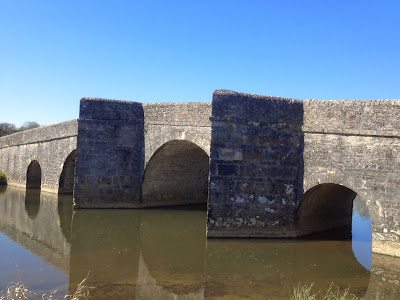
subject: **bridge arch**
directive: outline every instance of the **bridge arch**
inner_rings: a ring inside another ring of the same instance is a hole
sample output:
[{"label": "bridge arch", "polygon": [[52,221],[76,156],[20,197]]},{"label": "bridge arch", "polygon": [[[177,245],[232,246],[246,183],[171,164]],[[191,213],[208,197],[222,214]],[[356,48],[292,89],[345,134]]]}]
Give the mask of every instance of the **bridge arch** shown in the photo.
[{"label": "bridge arch", "polygon": [[351,229],[353,208],[353,201],[357,195],[355,191],[343,185],[332,183],[323,183],[315,186],[306,191],[300,201],[297,209],[298,229],[301,235],[307,235],[313,233],[323,232],[340,228],[346,228],[350,229],[349,233],[351,233]]},{"label": "bridge arch", "polygon": [[76,150],[73,150],[68,156],[65,160],[63,166],[62,171],[59,178],[59,186],[58,193],[61,194],[71,194],[73,193],[74,183],[75,174],[76,154]]},{"label": "bridge arch", "polygon": [[329,170],[331,171],[322,174],[314,173],[316,174],[309,175],[304,178],[303,190],[305,191],[301,198],[298,202],[297,209],[298,215],[299,217],[300,208],[307,192],[318,186],[327,185],[333,185],[337,187],[341,186],[341,187],[349,189],[354,193],[354,198],[358,195],[362,200],[365,205],[372,222],[372,226],[374,229],[374,225],[379,223],[378,220],[379,217],[376,213],[377,209],[376,202],[372,193],[370,193],[370,184],[372,187],[373,184],[366,181],[356,175],[348,174],[347,175],[342,172],[338,170]]},{"label": "bridge arch", "polygon": [[29,165],[27,170],[26,181],[26,188],[29,189],[40,189],[41,187],[41,182],[42,174],[41,167],[38,161],[36,160],[32,160]]},{"label": "bridge arch", "polygon": [[308,189],[304,194],[297,207],[297,225],[298,235],[302,236],[312,234],[318,234],[312,237],[319,239],[331,239],[352,241],[351,243],[354,256],[365,269],[371,270],[372,256],[372,251],[374,243],[373,236],[373,219],[370,212],[371,207],[365,199],[363,194],[357,193],[354,189],[339,183],[326,182],[321,183],[319,178],[316,185]]},{"label": "bridge arch", "polygon": [[207,203],[208,195],[209,156],[201,147],[194,143],[186,140],[173,140],[164,144],[158,148],[147,163],[143,178],[142,188],[141,201],[144,206],[166,206]]},{"label": "bridge arch", "polygon": [[174,141],[181,141],[190,142],[194,144],[200,148],[210,157],[210,136],[205,137],[200,135],[193,134],[182,131],[176,130],[164,136],[157,136],[156,138],[152,137],[152,138],[148,137],[146,140],[145,163],[146,166],[150,160],[154,155],[161,147],[169,142]]}]

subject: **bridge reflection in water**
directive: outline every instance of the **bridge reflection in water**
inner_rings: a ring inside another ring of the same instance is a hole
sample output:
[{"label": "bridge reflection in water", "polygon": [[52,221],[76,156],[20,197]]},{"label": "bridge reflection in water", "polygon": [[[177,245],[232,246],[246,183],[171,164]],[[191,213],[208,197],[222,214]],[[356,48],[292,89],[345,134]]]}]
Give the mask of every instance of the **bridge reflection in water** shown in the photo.
[{"label": "bridge reflection in water", "polygon": [[[326,290],[333,281],[343,289],[350,286],[350,292],[360,297],[378,299],[399,298],[400,263],[398,259],[374,254],[371,274],[367,263],[360,264],[353,253],[351,242],[330,240],[323,241],[297,240],[206,240],[206,212],[194,210],[158,209],[134,210],[82,210],[71,212],[72,197],[43,193],[31,193],[21,189],[9,188],[0,197],[0,229],[3,234],[20,245],[12,246],[29,250],[42,263],[34,264],[18,255],[26,250],[9,251],[10,243],[0,239],[2,255],[0,259],[0,266],[6,265],[6,261],[16,262],[24,280],[39,291],[56,288],[64,283],[68,285],[64,292],[76,291],[76,286],[90,272],[87,284],[96,288],[91,291],[94,299],[198,299],[237,298],[287,298],[294,285],[300,282],[306,284],[314,283],[315,290]],[[0,277],[0,289],[4,289],[7,282],[12,280],[17,270],[7,267]]]}]

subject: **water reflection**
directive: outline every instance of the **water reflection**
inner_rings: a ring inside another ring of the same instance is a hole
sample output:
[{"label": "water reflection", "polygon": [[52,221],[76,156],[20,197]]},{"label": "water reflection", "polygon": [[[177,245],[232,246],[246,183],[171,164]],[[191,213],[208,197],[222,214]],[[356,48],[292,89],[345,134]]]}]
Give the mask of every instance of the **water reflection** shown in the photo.
[{"label": "water reflection", "polygon": [[114,299],[129,299],[134,296],[136,286],[138,270],[139,250],[139,233],[137,229],[139,225],[136,210],[78,210],[73,214],[70,278],[70,284],[71,292],[75,290],[77,285],[87,274],[90,270],[90,276],[88,280],[88,285],[96,287],[92,294],[95,299],[116,297]]},{"label": "water reflection", "polygon": [[7,190],[7,185],[0,185],[0,195],[4,194]]},{"label": "water reflection", "polygon": [[[27,205],[28,196],[24,190],[10,188],[0,196],[0,245],[1,252],[0,261],[0,289],[15,278],[15,264],[9,262],[16,261],[23,274],[23,279],[38,290],[50,289],[66,285],[64,292],[74,292],[78,283],[90,272],[87,284],[96,288],[91,291],[92,299],[203,299],[232,298],[260,298],[287,299],[294,285],[298,283],[313,283],[316,290],[326,290],[332,281],[342,288],[350,287],[350,292],[360,297],[378,299],[399,298],[400,260],[376,255],[371,269],[370,258],[365,262],[363,257],[367,257],[363,249],[348,241],[326,240],[322,241],[242,240],[206,240],[206,211],[168,209],[134,210],[79,210],[72,212],[72,200],[70,196],[59,196],[42,192],[34,212],[29,213]],[[353,224],[353,240],[364,242],[365,238],[357,232],[357,225]]]},{"label": "water reflection", "polygon": [[[94,293],[95,297],[112,296],[119,299],[131,298],[137,295],[154,295],[155,281],[161,293],[175,295],[195,294],[204,287],[205,260],[205,212],[189,211],[158,210],[80,210],[74,212],[72,232],[71,265],[70,281],[72,290],[82,279],[89,269],[91,273],[88,282],[91,286],[96,286]],[[114,290],[110,286],[117,287],[118,293],[118,298]]]},{"label": "water reflection", "polygon": [[39,211],[40,205],[40,196],[41,190],[39,189],[26,189],[25,200],[25,206],[26,212],[29,218],[31,219],[35,219]]},{"label": "water reflection", "polygon": [[237,241],[210,241],[207,246],[207,274],[210,279],[211,286],[216,286],[216,288],[206,287],[209,296],[247,297],[246,295],[262,296],[286,299],[295,284],[299,282],[306,283],[313,283],[316,290],[327,290],[332,281],[343,288],[351,287],[351,292],[359,296],[363,296],[367,290],[369,278],[369,272],[358,263],[353,254],[349,243],[333,241],[316,242],[312,241],[293,242]]},{"label": "water reflection", "polygon": [[72,195],[59,194],[58,197],[57,208],[60,226],[62,232],[66,240],[70,245],[71,242],[72,220],[73,204],[73,200]]},{"label": "water reflection", "polygon": [[367,270],[371,270],[372,258],[372,225],[370,216],[368,210],[365,203],[363,199],[357,195],[353,202],[352,239],[352,248],[355,255],[357,259]]},{"label": "water reflection", "polygon": [[18,282],[20,278],[29,283],[29,286],[38,291],[48,290],[56,287],[67,292],[66,284],[68,280],[70,247],[61,232],[58,221],[57,206],[54,201],[54,195],[40,192],[36,190],[32,192],[28,190],[8,187],[6,193],[0,195],[0,284],[0,289],[4,290],[11,281]]}]

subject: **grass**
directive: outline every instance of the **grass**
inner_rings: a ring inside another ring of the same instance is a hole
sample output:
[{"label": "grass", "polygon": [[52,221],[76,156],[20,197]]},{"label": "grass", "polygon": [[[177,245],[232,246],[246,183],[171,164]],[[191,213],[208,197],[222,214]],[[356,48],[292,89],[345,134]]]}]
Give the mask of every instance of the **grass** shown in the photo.
[{"label": "grass", "polygon": [[320,296],[320,290],[318,293],[314,293],[310,290],[312,290],[313,284],[308,285],[302,285],[298,284],[298,285],[294,287],[293,291],[290,297],[290,300],[359,300],[355,295],[349,294],[349,288],[342,292],[341,293],[339,287],[331,283],[325,295],[321,294]]},{"label": "grass", "polygon": [[0,172],[0,185],[7,185],[7,178],[5,174]]},{"label": "grass", "polygon": [[[0,300],[28,300],[32,296],[36,295],[32,290],[31,292],[24,281],[20,281],[16,283],[11,282],[8,286],[6,291],[0,291]],[[78,284],[76,292],[72,295],[65,295],[62,299],[73,300],[78,300],[89,299],[90,295],[89,291],[91,287],[84,285],[84,284],[90,274],[88,273],[87,278],[83,279],[81,283]],[[58,300],[54,297],[57,290],[53,290],[50,294],[42,294],[41,299],[44,300]]]}]

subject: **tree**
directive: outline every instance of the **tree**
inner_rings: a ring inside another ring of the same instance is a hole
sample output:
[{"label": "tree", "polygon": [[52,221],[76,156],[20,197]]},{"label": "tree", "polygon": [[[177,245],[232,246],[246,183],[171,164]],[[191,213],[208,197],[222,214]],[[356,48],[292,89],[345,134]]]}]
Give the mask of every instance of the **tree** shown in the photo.
[{"label": "tree", "polygon": [[21,131],[22,131],[39,127],[41,126],[36,122],[32,121],[27,121],[23,123],[23,125],[19,128],[15,128],[17,127],[13,124],[9,123],[0,123],[0,137]]},{"label": "tree", "polygon": [[23,124],[18,130],[21,131],[29,129],[31,129],[36,128],[41,126],[36,122],[32,121],[25,121]]},{"label": "tree", "polygon": [[18,130],[14,124],[8,123],[0,123],[0,136],[3,136],[17,132]]}]

